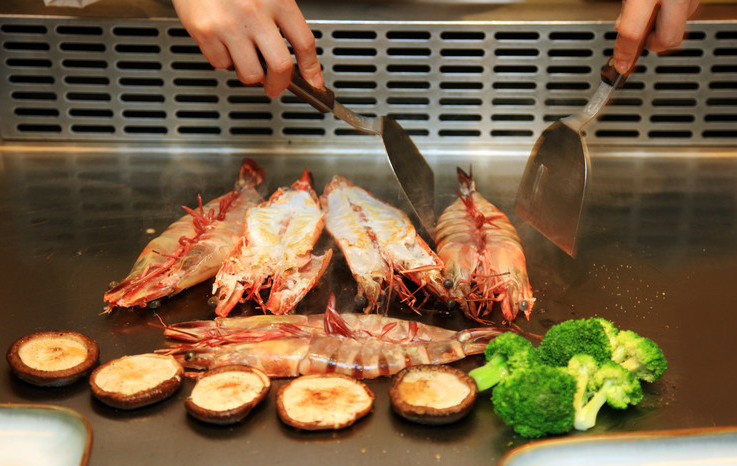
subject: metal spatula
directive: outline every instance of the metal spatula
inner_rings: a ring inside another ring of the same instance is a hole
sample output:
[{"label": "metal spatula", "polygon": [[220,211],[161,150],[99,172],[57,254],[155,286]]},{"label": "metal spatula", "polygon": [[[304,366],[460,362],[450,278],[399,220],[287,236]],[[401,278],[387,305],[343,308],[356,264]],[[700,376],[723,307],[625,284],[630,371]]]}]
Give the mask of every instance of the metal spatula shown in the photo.
[{"label": "metal spatula", "polygon": [[[602,68],[601,77],[602,83],[580,114],[564,118],[550,125],[540,136],[534,146],[521,180],[515,203],[515,212],[561,249],[572,257],[576,256],[577,238],[590,172],[590,159],[582,131],[584,126],[599,113],[606,104],[614,89],[622,87],[631,69],[624,75],[618,73],[613,66],[613,58]],[[660,7],[656,7],[652,13],[646,28],[647,33],[653,30]],[[644,38],[643,43],[639,44],[638,58],[644,45]]]},{"label": "metal spatula", "polygon": [[399,123],[387,116],[370,117],[357,114],[336,101],[333,91],[327,88],[317,89],[306,83],[295,66],[288,89],[298,97],[323,113],[332,113],[340,119],[346,122],[362,133],[379,135],[382,139],[390,165],[404,195],[420,223],[419,232],[428,243],[433,246],[434,222],[434,173],[409,136]]},{"label": "metal spatula", "polygon": [[547,128],[540,136],[534,146],[523,175],[518,191],[515,204],[515,212],[522,218],[569,255],[576,257],[576,240],[590,172],[590,160],[582,129],[606,104],[613,90],[624,84],[625,77],[616,72],[611,60],[603,67],[601,75],[602,82],[597,90],[581,113],[558,120]]}]

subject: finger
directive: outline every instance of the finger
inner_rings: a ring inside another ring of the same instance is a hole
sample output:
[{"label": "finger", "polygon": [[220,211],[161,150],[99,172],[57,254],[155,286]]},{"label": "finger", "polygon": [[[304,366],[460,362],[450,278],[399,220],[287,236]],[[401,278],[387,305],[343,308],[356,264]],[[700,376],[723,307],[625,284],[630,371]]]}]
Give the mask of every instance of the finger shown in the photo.
[{"label": "finger", "polygon": [[212,65],[215,69],[225,69],[230,68],[233,64],[230,54],[227,48],[218,36],[218,27],[208,18],[203,18],[197,14],[197,10],[192,3],[182,0],[173,0],[173,4],[181,20],[182,24],[199,47],[204,56]]},{"label": "finger", "polygon": [[235,66],[236,74],[241,82],[248,85],[252,85],[262,83],[265,78],[265,74],[254,45],[249,41],[243,41],[238,43],[237,47],[229,47]]},{"label": "finger", "polygon": [[623,2],[622,10],[619,17],[616,22],[615,27],[618,33],[613,52],[614,64],[617,71],[621,74],[627,74],[634,66],[649,31],[647,30],[650,19],[657,5],[657,0],[652,0],[634,1],[630,0]]},{"label": "finger", "polygon": [[689,15],[690,0],[672,0],[668,2],[664,2],[657,17],[655,30],[648,39],[647,48],[654,52],[661,52],[679,46],[683,39],[687,19]]},{"label": "finger", "polygon": [[211,65],[217,69],[230,69],[234,64],[233,59],[227,47],[222,42],[215,40],[213,41],[198,43],[200,50]]},{"label": "finger", "polygon": [[264,81],[264,89],[266,94],[271,97],[277,96],[287,88],[291,80],[291,76],[294,65],[293,59],[283,38],[275,26],[269,33],[260,35],[256,39],[256,44],[266,63],[267,67],[266,77]]},{"label": "finger", "polygon": [[322,88],[324,84],[321,68],[317,55],[315,37],[305,20],[301,12],[295,3],[287,2],[278,13],[277,23],[291,45],[295,55],[302,77],[312,86],[318,88]]}]

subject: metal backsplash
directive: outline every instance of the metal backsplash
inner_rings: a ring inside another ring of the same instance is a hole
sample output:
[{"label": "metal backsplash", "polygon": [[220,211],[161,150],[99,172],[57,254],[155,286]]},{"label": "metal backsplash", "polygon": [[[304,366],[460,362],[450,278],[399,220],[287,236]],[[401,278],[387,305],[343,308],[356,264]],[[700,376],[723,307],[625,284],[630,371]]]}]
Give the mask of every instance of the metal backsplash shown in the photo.
[{"label": "metal backsplash", "polygon": [[[242,86],[233,72],[213,70],[181,25],[173,20],[124,20],[53,17],[0,16],[2,61],[0,65],[0,135],[4,140],[142,141],[257,141],[277,137],[351,142],[363,137],[332,117],[322,115],[287,93],[272,101],[259,88]],[[364,114],[393,116],[411,133],[419,145],[480,143],[529,146],[551,121],[579,110],[599,84],[599,69],[611,54],[615,36],[612,23],[408,22],[317,22],[312,22],[327,85],[333,88],[339,101]],[[589,144],[718,146],[737,144],[737,21],[694,22],[680,50],[667,55],[645,54],[623,90],[618,91],[599,119],[588,128]]]}]

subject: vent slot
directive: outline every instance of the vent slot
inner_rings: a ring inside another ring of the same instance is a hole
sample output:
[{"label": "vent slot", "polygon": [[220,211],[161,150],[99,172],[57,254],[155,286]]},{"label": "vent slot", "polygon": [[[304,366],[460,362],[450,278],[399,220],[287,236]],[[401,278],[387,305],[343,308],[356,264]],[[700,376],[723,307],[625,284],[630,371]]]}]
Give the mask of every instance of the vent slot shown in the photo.
[{"label": "vent slot", "polygon": [[[168,20],[120,20],[73,18],[0,17],[1,41],[0,79],[3,84],[0,96],[0,134],[4,139],[95,140],[128,140],[130,136],[151,141],[257,141],[275,137],[364,141],[366,137],[339,120],[319,113],[290,94],[270,100],[259,87],[242,85],[231,71],[215,70],[179,23]],[[336,91],[336,101],[366,115],[389,115],[402,123],[419,145],[462,141],[530,146],[550,122],[581,110],[599,85],[599,71],[604,57],[611,56],[616,33],[611,23],[515,23],[511,22],[465,23],[367,23],[324,21],[312,25],[327,85]],[[732,22],[693,22],[680,50],[665,54],[644,53],[632,75],[586,132],[589,144],[721,145],[737,143],[737,64],[737,30]]]}]

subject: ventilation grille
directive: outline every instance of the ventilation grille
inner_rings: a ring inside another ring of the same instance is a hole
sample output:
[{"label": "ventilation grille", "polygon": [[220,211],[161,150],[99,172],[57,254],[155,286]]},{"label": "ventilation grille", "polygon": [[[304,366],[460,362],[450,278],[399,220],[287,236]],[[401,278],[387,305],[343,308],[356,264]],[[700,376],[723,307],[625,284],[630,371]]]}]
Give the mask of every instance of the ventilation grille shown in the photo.
[{"label": "ventilation grille", "polygon": [[[274,137],[349,140],[363,137],[330,116],[324,116],[287,93],[277,99],[268,99],[260,88],[243,86],[232,72],[213,70],[179,22],[163,20],[132,21],[55,18],[0,17],[2,60],[0,67],[0,134],[6,140],[106,140],[221,141],[266,140]],[[342,104],[367,115],[389,115],[398,120],[420,145],[439,142],[531,144],[551,121],[580,110],[599,84],[599,69],[611,54],[615,36],[611,23],[368,23],[312,22],[326,81]],[[693,23],[680,51],[668,55],[644,54],[623,90],[618,91],[598,121],[589,125],[587,139],[592,144],[724,145],[737,143],[737,22]]]}]

